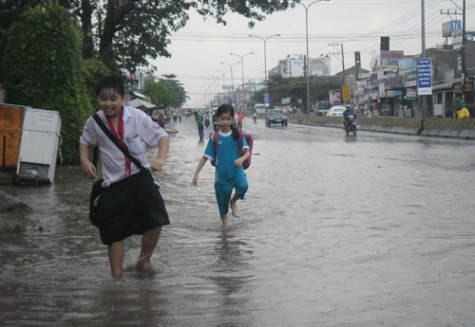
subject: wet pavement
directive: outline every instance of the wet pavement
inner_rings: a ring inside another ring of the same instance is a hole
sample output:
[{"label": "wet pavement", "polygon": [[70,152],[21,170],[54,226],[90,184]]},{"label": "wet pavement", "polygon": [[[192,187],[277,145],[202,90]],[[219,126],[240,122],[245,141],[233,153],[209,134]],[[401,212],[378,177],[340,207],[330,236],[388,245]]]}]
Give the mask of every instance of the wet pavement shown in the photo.
[{"label": "wet pavement", "polygon": [[[166,170],[156,174],[173,223],[164,230],[152,262],[159,272],[154,277],[139,275],[130,269],[121,280],[111,279],[106,250],[87,218],[87,200],[91,183],[84,178],[77,167],[57,167],[55,185],[40,187],[15,187],[9,190],[28,203],[35,210],[27,217],[34,223],[23,236],[0,235],[0,326],[371,326],[473,326],[475,319],[475,240],[474,200],[475,142],[360,132],[357,137],[345,137],[343,130],[295,125],[265,127],[262,119],[255,125],[246,117],[245,128],[255,136],[253,163],[248,172],[250,188],[246,200],[239,203],[241,218],[232,218],[228,229],[222,230],[213,190],[213,170],[208,163],[201,173],[198,187],[191,187],[192,176],[205,145],[198,143],[198,134],[191,119],[176,125],[180,132],[171,137],[170,155]],[[132,265],[138,255],[140,238],[132,237],[126,241],[126,264]]]}]

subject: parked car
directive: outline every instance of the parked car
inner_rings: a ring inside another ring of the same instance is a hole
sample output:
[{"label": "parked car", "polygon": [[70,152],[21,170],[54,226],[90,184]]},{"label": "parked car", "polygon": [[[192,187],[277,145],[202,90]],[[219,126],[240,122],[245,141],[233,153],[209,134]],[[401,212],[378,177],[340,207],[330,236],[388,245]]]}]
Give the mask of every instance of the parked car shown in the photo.
[{"label": "parked car", "polygon": [[331,104],[327,103],[319,103],[316,112],[317,115],[321,116],[325,116],[328,112],[331,106]]},{"label": "parked car", "polygon": [[330,108],[326,114],[326,116],[343,116],[343,112],[347,109],[343,106],[334,106]]},{"label": "parked car", "polygon": [[266,124],[267,127],[271,127],[272,124],[281,124],[281,126],[287,126],[288,122],[287,117],[282,111],[278,110],[268,110],[268,111],[265,118]]}]

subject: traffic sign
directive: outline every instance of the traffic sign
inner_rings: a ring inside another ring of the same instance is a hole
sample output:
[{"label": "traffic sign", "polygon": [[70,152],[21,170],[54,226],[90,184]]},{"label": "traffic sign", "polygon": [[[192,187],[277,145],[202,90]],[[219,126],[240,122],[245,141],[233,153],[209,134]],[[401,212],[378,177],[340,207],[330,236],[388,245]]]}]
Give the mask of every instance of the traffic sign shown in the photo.
[{"label": "traffic sign", "polygon": [[417,91],[418,95],[432,95],[432,79],[431,62],[431,58],[417,58]]},{"label": "traffic sign", "polygon": [[342,97],[343,101],[349,101],[351,98],[351,89],[350,85],[346,84],[345,84],[343,85],[342,86]]},{"label": "traffic sign", "polygon": [[263,95],[263,101],[266,106],[268,106],[270,103],[269,97],[269,93],[265,92]]}]

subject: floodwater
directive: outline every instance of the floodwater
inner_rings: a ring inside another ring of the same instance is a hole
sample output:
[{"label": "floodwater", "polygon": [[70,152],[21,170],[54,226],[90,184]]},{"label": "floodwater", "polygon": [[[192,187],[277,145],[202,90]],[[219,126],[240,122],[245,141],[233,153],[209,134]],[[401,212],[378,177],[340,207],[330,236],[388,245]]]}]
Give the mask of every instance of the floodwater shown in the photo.
[{"label": "floodwater", "polygon": [[[153,259],[158,274],[146,277],[128,269],[121,280],[110,277],[106,248],[100,242],[96,229],[87,220],[87,201],[91,182],[85,179],[77,167],[58,167],[54,185],[41,187],[15,187],[10,190],[35,209],[28,217],[34,224],[23,236],[0,235],[0,326],[329,326],[341,327],[404,326],[473,326],[475,321],[475,208],[474,196],[475,146],[474,141],[435,139],[360,132],[357,137],[345,137],[342,130],[294,125],[265,128],[262,119],[255,125],[247,118],[244,127],[255,136],[253,163],[248,172],[250,188],[246,200],[239,203],[241,218],[232,218],[228,228],[222,230],[213,190],[213,169],[208,163],[202,171],[198,187],[191,186],[192,176],[205,145],[199,143],[194,123],[189,119],[177,124],[180,133],[172,135],[169,160],[165,170],[155,174],[173,223],[164,229]],[[140,236],[126,240],[126,264],[132,266],[139,252]]]}]

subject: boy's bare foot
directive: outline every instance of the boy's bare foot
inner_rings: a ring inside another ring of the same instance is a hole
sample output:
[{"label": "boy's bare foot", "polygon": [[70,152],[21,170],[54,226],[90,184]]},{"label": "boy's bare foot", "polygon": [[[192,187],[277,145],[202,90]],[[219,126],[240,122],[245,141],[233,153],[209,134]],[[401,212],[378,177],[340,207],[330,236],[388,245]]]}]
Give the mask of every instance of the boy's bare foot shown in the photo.
[{"label": "boy's bare foot", "polygon": [[238,201],[231,201],[230,204],[231,208],[231,212],[234,217],[239,218],[237,205],[236,202]]},{"label": "boy's bare foot", "polygon": [[146,274],[154,275],[156,272],[155,270],[149,262],[138,261],[135,267],[135,270],[138,272]]},{"label": "boy's bare foot", "polygon": [[142,254],[137,261],[135,268],[136,271],[143,273],[151,274],[155,274],[155,271],[150,263],[151,254]]},{"label": "boy's bare foot", "polygon": [[222,218],[221,216],[222,224],[223,228],[226,227],[228,219],[228,214],[225,214]]}]

